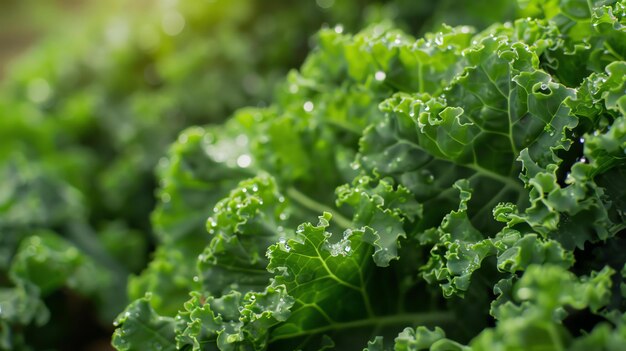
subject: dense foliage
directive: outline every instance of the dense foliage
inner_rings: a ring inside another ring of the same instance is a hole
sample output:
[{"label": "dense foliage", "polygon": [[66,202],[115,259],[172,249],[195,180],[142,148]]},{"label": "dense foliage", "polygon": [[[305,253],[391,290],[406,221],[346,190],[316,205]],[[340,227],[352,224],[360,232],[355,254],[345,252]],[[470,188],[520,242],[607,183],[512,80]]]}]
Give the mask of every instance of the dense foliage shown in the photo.
[{"label": "dense foliage", "polygon": [[[129,274],[144,269],[150,248],[154,245],[149,214],[154,205],[154,167],[181,130],[189,125],[223,121],[235,108],[248,104],[263,105],[272,98],[275,82],[291,68],[300,64],[309,50],[309,37],[325,23],[336,32],[356,30],[368,23],[393,20],[408,31],[418,32],[444,21],[450,23],[467,23],[481,27],[512,14],[513,3],[488,0],[461,4],[454,1],[418,3],[411,1],[272,1],[234,0],[202,1],[124,1],[90,2],[92,15],[75,26],[63,29],[66,18],[40,14],[57,28],[53,34],[6,71],[0,93],[0,349],[76,349],[95,346],[93,340],[109,334],[113,318],[126,306],[126,281]],[[251,170],[227,169],[220,175],[206,169],[199,172],[216,181],[207,189],[190,178],[185,199],[172,197],[172,204],[183,201],[199,208],[182,220],[169,215],[175,211],[183,218],[186,208],[161,205],[153,217],[162,246],[149,270],[131,283],[131,296],[136,297],[158,285],[153,299],[155,307],[160,296],[166,300],[160,306],[172,316],[187,298],[194,262],[176,263],[185,259],[183,249],[166,250],[167,245],[194,246],[193,242],[172,243],[203,222],[209,213],[200,208],[211,207],[241,180],[257,174]],[[311,193],[318,184],[328,190],[352,177],[337,175],[333,166],[326,175],[307,185],[306,192]],[[310,178],[312,163],[299,170],[303,160],[285,159],[284,178]],[[359,103],[365,110],[376,113],[374,103],[389,93],[388,88],[377,93],[354,91],[352,99],[373,99]],[[289,123],[266,132],[280,136],[289,134]],[[290,226],[318,214],[311,211],[293,217]],[[342,168],[347,168],[354,154],[354,146],[343,155]],[[349,100],[341,101],[337,95],[336,109],[350,109]],[[357,135],[346,135],[345,145],[356,143]],[[320,195],[327,203],[333,195],[320,190]],[[229,130],[228,138],[242,131]],[[22,6],[37,6],[34,0]]]},{"label": "dense foliage", "polygon": [[324,29],[317,34],[317,45],[299,71],[290,72],[270,107],[240,109],[225,124],[186,129],[159,164],[159,203],[151,218],[160,242],[148,269],[130,282],[130,296],[137,299],[117,318],[113,344],[118,350],[238,350],[353,349],[384,350],[626,350],[625,278],[626,182],[626,1],[521,1],[526,18],[494,25],[480,32],[466,26],[448,27],[418,39],[385,25],[374,25],[356,35],[342,33],[341,28]]}]

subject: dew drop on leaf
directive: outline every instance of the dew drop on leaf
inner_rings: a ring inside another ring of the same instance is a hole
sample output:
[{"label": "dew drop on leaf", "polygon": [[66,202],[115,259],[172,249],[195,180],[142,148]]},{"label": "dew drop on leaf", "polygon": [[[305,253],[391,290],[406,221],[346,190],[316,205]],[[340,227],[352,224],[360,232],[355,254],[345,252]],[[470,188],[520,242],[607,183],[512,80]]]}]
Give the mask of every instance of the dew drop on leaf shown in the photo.
[{"label": "dew drop on leaf", "polygon": [[171,36],[175,36],[181,33],[185,26],[185,20],[183,16],[179,12],[175,11],[170,11],[163,16],[161,25],[163,30],[167,35]]},{"label": "dew drop on leaf", "polygon": [[303,104],[303,108],[305,112],[312,112],[314,108],[314,106],[313,102],[309,101],[307,101]]},{"label": "dew drop on leaf", "polygon": [[42,103],[46,101],[50,97],[51,93],[51,89],[49,84],[45,79],[38,78],[29,83],[27,89],[27,93],[28,97],[32,102],[37,103]]},{"label": "dew drop on leaf", "polygon": [[241,154],[237,159],[237,165],[242,168],[246,168],[250,166],[252,161],[251,157],[250,156],[246,154]]}]

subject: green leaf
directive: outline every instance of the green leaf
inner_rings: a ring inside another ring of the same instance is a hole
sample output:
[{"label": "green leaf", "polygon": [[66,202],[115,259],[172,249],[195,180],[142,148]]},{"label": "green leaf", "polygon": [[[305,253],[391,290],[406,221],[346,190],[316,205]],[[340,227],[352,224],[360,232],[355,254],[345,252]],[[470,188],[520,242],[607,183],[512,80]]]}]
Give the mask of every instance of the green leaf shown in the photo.
[{"label": "green leaf", "polygon": [[265,256],[267,248],[271,245],[292,235],[285,228],[290,217],[290,210],[284,196],[279,193],[273,178],[263,175],[240,182],[236,189],[232,190],[228,197],[218,202],[207,222],[207,229],[211,237],[210,242],[199,257],[198,268],[204,289],[214,296],[218,296],[231,290],[236,290],[244,294],[249,291],[261,291],[268,285],[271,276],[265,269],[268,262]]},{"label": "green leaf", "polygon": [[149,298],[144,298],[135,301],[126,308],[116,319],[114,324],[117,328],[113,334],[112,345],[119,351],[142,349],[140,348],[149,347],[150,349],[167,351],[172,350],[178,350],[174,341],[176,323],[173,318],[159,316],[150,305]]},{"label": "green leaf", "polygon": [[9,288],[0,288],[0,348],[4,350],[19,349],[24,347],[25,341],[20,328],[15,326],[32,324],[40,327],[49,321],[50,313],[41,298],[40,292],[38,287],[28,282],[18,281],[15,287]]},{"label": "green leaf", "polygon": [[353,224],[357,227],[367,226],[371,231],[363,237],[364,241],[376,248],[373,255],[374,261],[380,267],[387,267],[390,261],[398,258],[398,247],[400,238],[407,238],[403,227],[403,223],[405,218],[413,223],[421,214],[422,208],[411,196],[409,191],[402,186],[394,187],[393,179],[383,179],[377,180],[366,176],[356,177],[351,186],[345,185],[337,188],[337,206],[346,205],[353,209]]},{"label": "green leaf", "polygon": [[193,294],[192,299],[185,303],[185,311],[179,313],[177,317],[181,322],[176,340],[178,348],[183,348],[187,345],[192,345],[193,350],[204,350],[204,345],[214,344],[222,351],[243,349],[264,350],[267,346],[270,328],[288,318],[290,314],[289,310],[293,303],[293,299],[286,294],[284,286],[267,287],[264,292],[250,292],[243,296],[238,292],[234,291],[219,298],[210,296],[206,298],[198,294]]},{"label": "green leaf", "polygon": [[610,298],[611,276],[614,272],[610,268],[606,268],[599,272],[594,272],[591,276],[578,278],[573,274],[560,267],[551,265],[531,265],[520,279],[514,286],[512,298],[521,304],[516,306],[509,302],[499,307],[497,324],[495,328],[485,330],[469,344],[474,351],[490,350],[494,348],[536,350],[548,349],[553,350],[565,350],[571,342],[572,337],[561,322],[567,315],[565,308],[583,309],[589,307],[591,311],[597,313],[599,309],[607,305]]},{"label": "green leaf", "polygon": [[[332,216],[328,213],[324,213],[316,227],[308,223],[300,226],[296,232],[295,238],[270,246],[268,253],[270,260],[268,270],[276,274],[274,284],[285,285],[288,294],[295,299],[291,317],[272,332],[272,341],[300,337],[333,329],[333,324],[361,318],[372,317],[375,312],[367,294],[365,277],[371,266],[369,259],[373,248],[362,240],[364,230],[346,230],[342,239],[336,242],[330,242],[331,233],[326,231]],[[335,296],[344,296],[340,301]]]},{"label": "green leaf", "polygon": [[[242,135],[237,129],[238,123],[234,120],[229,127],[208,129],[192,128],[182,133],[177,142],[171,147],[168,158],[162,160],[158,171],[161,178],[161,186],[157,194],[160,201],[152,216],[155,231],[163,246],[157,251],[156,258],[140,276],[131,280],[129,289],[131,298],[139,298],[147,292],[153,293],[154,297],[151,302],[161,313],[173,315],[181,304],[187,299],[188,291],[193,285],[192,278],[195,274],[196,259],[208,241],[205,226],[206,220],[215,203],[242,179],[251,174],[247,167],[241,167],[236,163],[239,157],[249,154],[247,139],[238,136]],[[161,284],[163,280],[176,282],[172,285]]]}]

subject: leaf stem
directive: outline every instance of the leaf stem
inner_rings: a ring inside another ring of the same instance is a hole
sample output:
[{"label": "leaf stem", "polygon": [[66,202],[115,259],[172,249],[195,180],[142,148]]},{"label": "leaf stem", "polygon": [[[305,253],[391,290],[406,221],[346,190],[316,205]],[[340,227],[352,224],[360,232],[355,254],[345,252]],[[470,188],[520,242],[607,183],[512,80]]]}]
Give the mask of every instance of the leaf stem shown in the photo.
[{"label": "leaf stem", "polygon": [[604,45],[605,49],[608,51],[618,59],[618,60],[623,61],[624,61],[624,57],[621,56],[609,43],[605,41],[603,45]]},{"label": "leaf stem", "polygon": [[454,321],[454,314],[450,312],[436,311],[434,312],[428,312],[392,315],[386,316],[378,316],[346,322],[339,322],[333,323],[312,329],[304,330],[288,334],[284,334],[276,336],[270,339],[270,343],[280,340],[293,338],[326,332],[365,327],[374,327],[378,328],[393,325],[398,325],[405,324],[414,325],[433,324]]},{"label": "leaf stem", "polygon": [[312,199],[303,193],[293,187],[289,187],[287,190],[287,194],[290,198],[304,207],[315,212],[319,213],[328,212],[332,214],[332,219],[341,227],[345,229],[352,227],[352,222],[348,219],[344,217],[334,209],[318,202]]},{"label": "leaf stem", "polygon": [[553,324],[550,324],[549,328],[548,329],[548,333],[552,342],[554,343],[555,351],[564,351],[565,349],[558,333]]},{"label": "leaf stem", "polygon": [[521,193],[524,193],[524,189],[523,186],[512,178],[507,177],[487,169],[482,167],[477,164],[469,164],[465,165],[462,165],[473,170],[485,176],[493,179],[516,190]]}]

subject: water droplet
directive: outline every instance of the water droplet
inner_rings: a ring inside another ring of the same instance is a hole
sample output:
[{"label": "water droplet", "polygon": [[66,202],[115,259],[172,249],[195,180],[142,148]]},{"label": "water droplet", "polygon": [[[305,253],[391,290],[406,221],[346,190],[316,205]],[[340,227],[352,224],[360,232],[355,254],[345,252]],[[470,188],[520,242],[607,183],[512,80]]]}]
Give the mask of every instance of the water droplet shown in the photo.
[{"label": "water droplet", "polygon": [[248,143],[248,139],[247,135],[243,134],[241,134],[236,137],[235,141],[238,146],[246,146]]},{"label": "water droplet", "polygon": [[252,187],[252,191],[255,192],[257,192],[259,189],[257,185],[253,185]]},{"label": "water droplet", "polygon": [[243,193],[247,193],[247,189],[246,188],[242,188],[241,190]]},{"label": "water droplet", "polygon": [[118,48],[122,46],[128,42],[129,32],[130,29],[128,23],[121,18],[117,17],[112,19],[110,23],[106,28],[104,33],[107,43],[113,46]]},{"label": "water droplet", "polygon": [[170,36],[175,36],[181,33],[185,26],[185,20],[183,16],[179,12],[175,11],[170,11],[164,15],[161,22],[162,28],[165,33]]},{"label": "water droplet", "polygon": [[215,140],[213,134],[207,133],[203,136],[203,142],[207,144],[212,144]]},{"label": "water droplet", "polygon": [[281,195],[278,199],[279,202],[281,203],[285,202],[285,198],[282,196]]},{"label": "water droplet", "polygon": [[161,200],[163,203],[167,203],[170,202],[171,198],[170,194],[165,192],[161,194]]},{"label": "water droplet", "polygon": [[242,168],[246,168],[250,166],[252,161],[251,157],[250,156],[246,154],[241,154],[237,159],[237,165]]},{"label": "water droplet", "polygon": [[440,45],[444,44],[443,43],[443,37],[441,32],[439,32],[435,37],[435,44]]},{"label": "water droplet", "polygon": [[321,8],[326,9],[327,9],[333,6],[335,1],[336,0],[316,0],[317,5]]},{"label": "water droplet", "polygon": [[348,245],[344,247],[344,251],[347,253],[349,253],[351,251],[351,247]]},{"label": "water droplet", "polygon": [[216,221],[213,217],[209,217],[208,222],[208,224],[212,227],[213,227],[217,226],[217,222]]},{"label": "water droplet", "polygon": [[520,288],[517,292],[518,298],[521,300],[527,300],[532,297],[533,293],[531,289],[524,287],[522,288]]},{"label": "water droplet", "polygon": [[580,139],[579,137],[579,141],[581,144],[585,142],[585,140],[582,136]]},{"label": "water droplet", "polygon": [[377,71],[375,74],[375,79],[378,81],[382,81],[386,79],[386,73],[382,71]]},{"label": "water droplet", "polygon": [[279,218],[281,220],[286,220],[287,218],[287,217],[286,213],[280,213]]},{"label": "water droplet", "polygon": [[49,83],[45,80],[41,78],[37,78],[32,81],[28,84],[27,91],[27,95],[30,100],[35,103],[42,103],[46,101],[50,97],[51,93],[51,89]]},{"label": "water droplet", "polygon": [[306,101],[303,106],[304,111],[307,112],[312,112],[314,108],[314,106],[313,102],[309,101]]},{"label": "water droplet", "polygon": [[430,174],[427,175],[425,180],[427,184],[429,184],[433,183],[435,178],[434,179],[434,175]]},{"label": "water droplet", "polygon": [[343,25],[339,24],[337,24],[334,29],[335,33],[339,34],[343,33],[344,29]]},{"label": "water droplet", "polygon": [[169,160],[165,157],[161,157],[158,162],[158,167],[163,168],[168,166],[169,164]]},{"label": "water droplet", "polygon": [[193,279],[194,282],[199,282],[200,278],[198,276],[194,276]]}]

